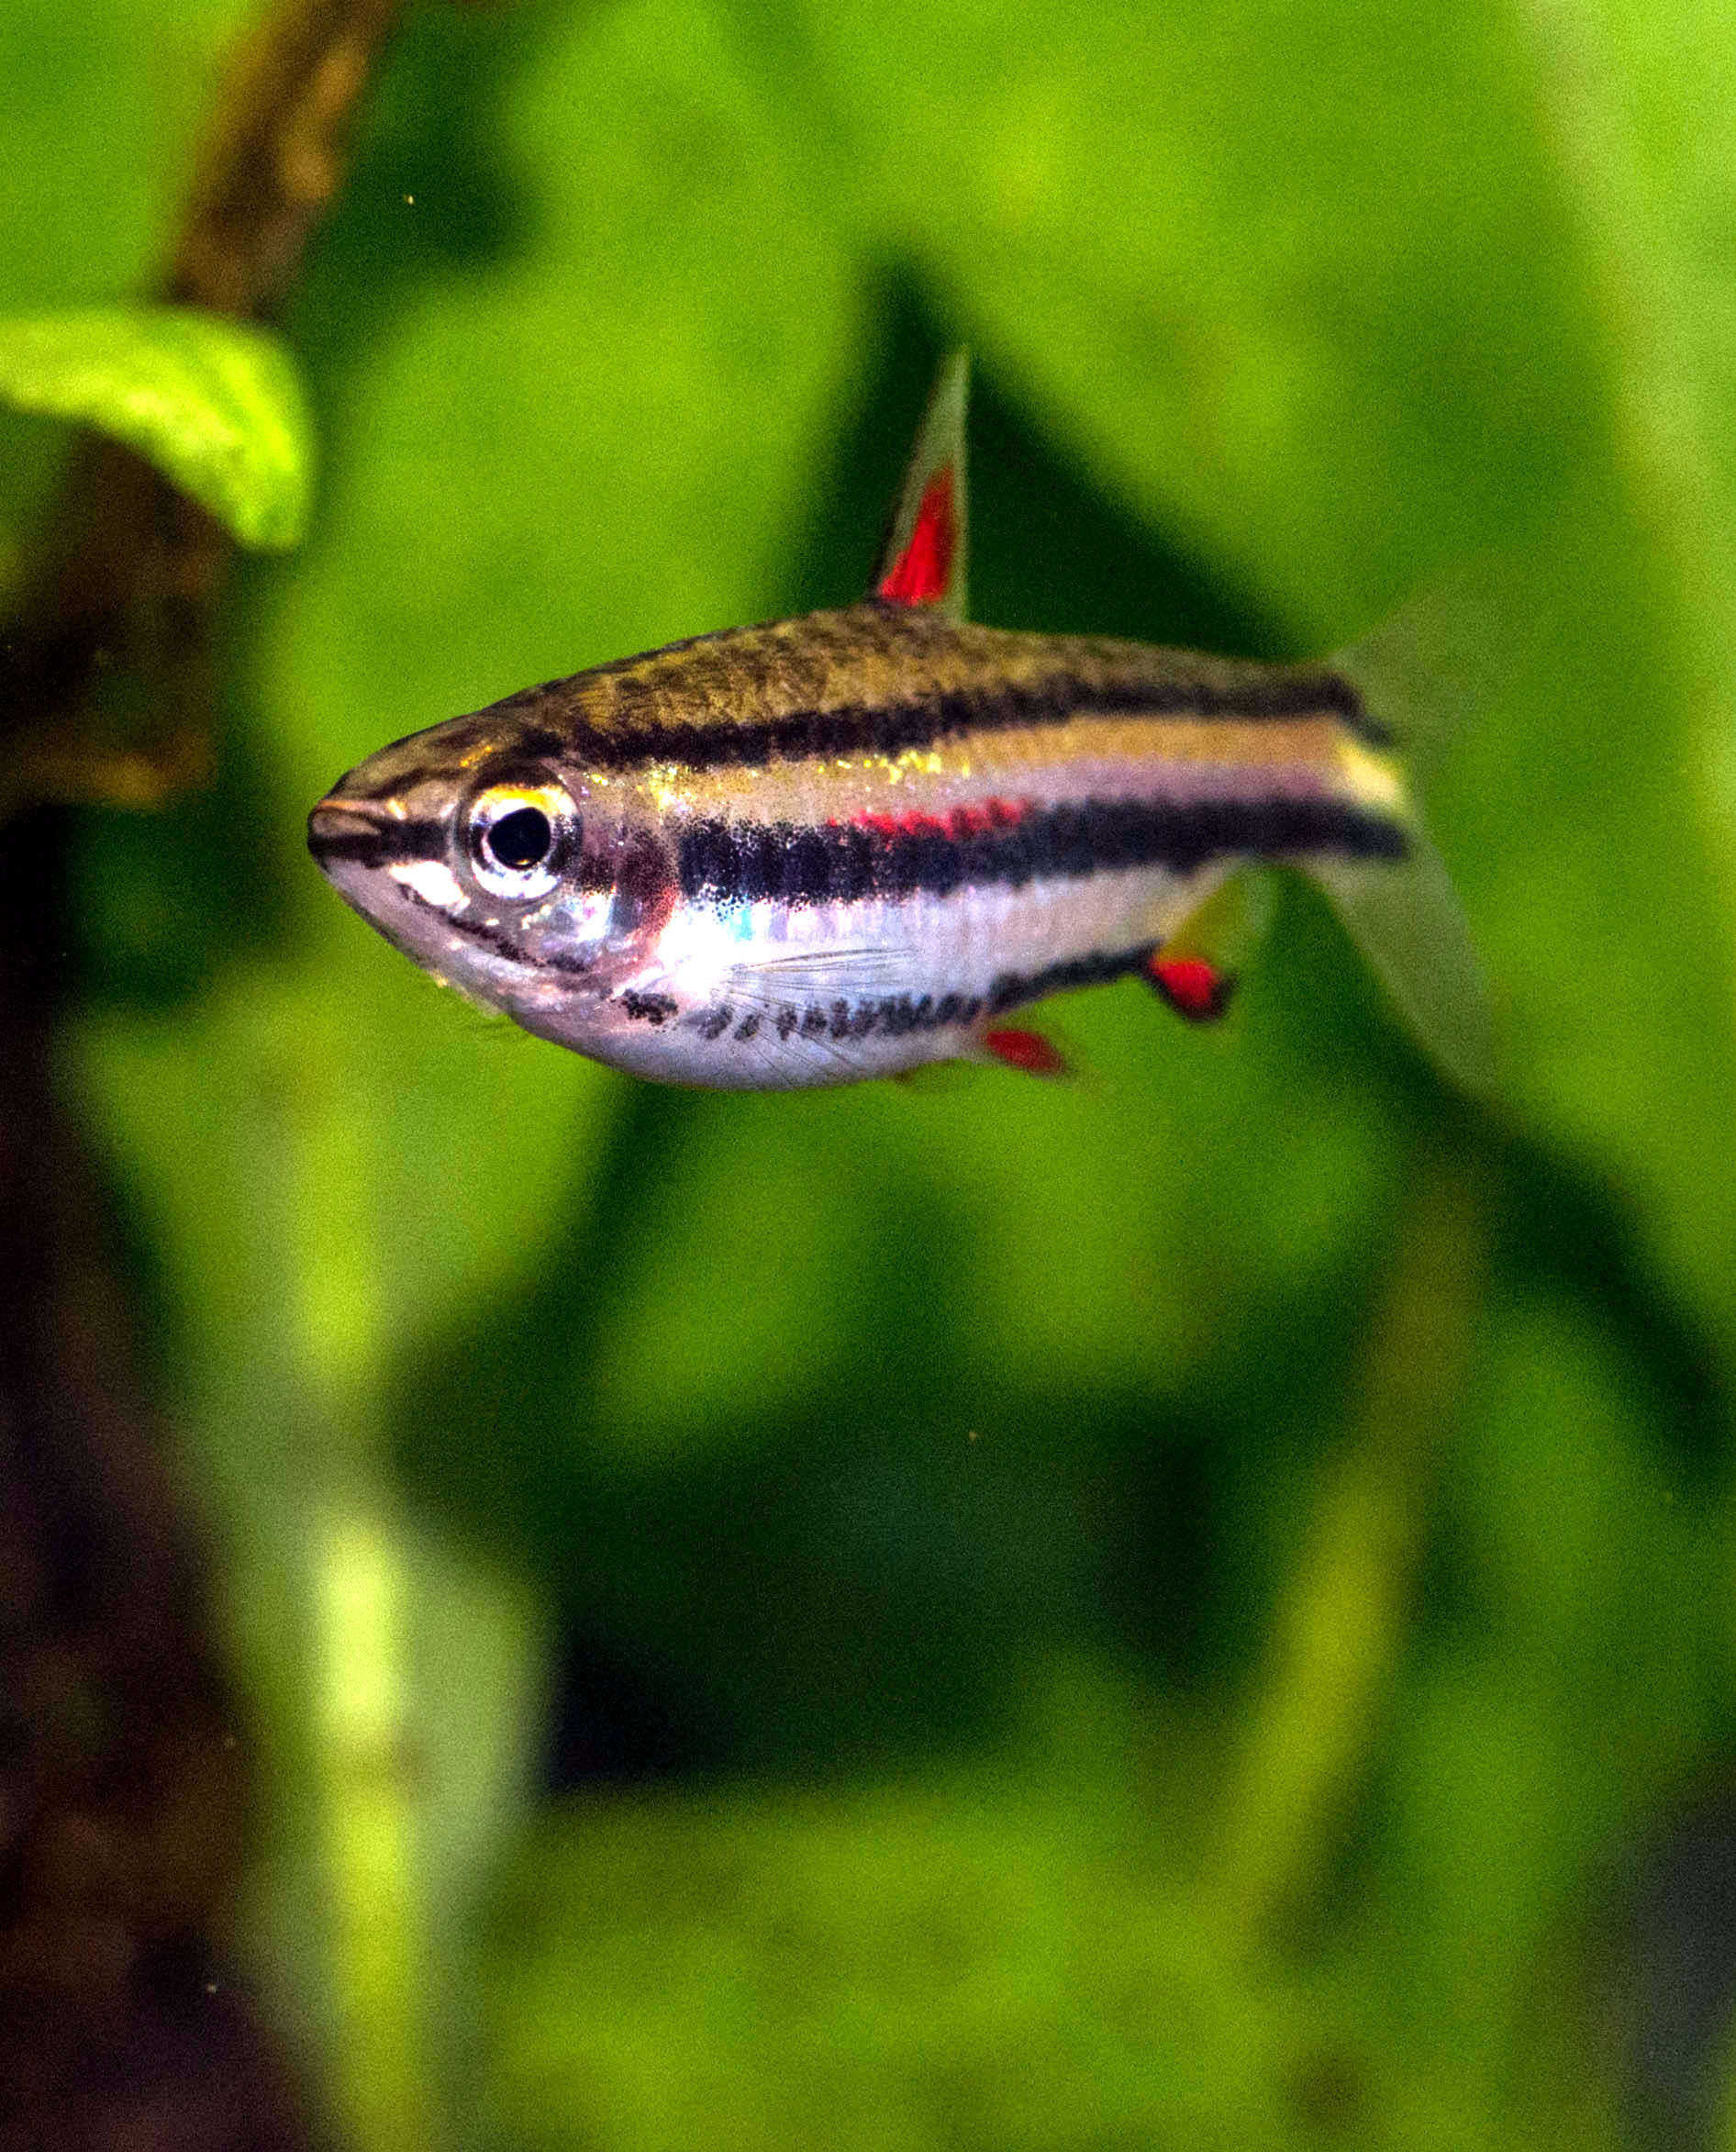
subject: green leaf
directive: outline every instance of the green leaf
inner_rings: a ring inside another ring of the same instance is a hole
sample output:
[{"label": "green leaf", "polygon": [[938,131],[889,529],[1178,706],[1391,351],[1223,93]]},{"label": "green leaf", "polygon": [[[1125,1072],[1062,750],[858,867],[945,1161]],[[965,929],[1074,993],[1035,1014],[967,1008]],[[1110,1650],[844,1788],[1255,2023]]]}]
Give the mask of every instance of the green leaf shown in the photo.
[{"label": "green leaf", "polygon": [[[985,390],[1002,385],[1107,492],[1288,622],[1299,648],[1336,648],[1487,543],[1517,542],[1537,653],[1443,768],[1432,819],[1493,984],[1501,1093],[1548,1137],[1619,1188],[1649,1252],[1736,1357],[1728,1281],[1736,1178],[1704,1163],[1723,1156],[1735,1066],[1730,740],[1736,740],[1730,389],[1735,300],[1726,258],[1707,242],[1730,195],[1727,112],[1732,67],[1719,9],[1685,4],[1660,31],[1643,6],[1571,0],[1539,14],[1484,1],[1419,16],[1403,4],[1190,0],[1153,12],[1100,0],[1019,0],[1017,30],[981,0],[887,0],[843,10],[796,0],[811,69],[838,123],[829,137],[839,194],[865,244],[914,263],[940,303],[943,335],[971,340]],[[996,532],[979,503],[972,532],[983,588]]]},{"label": "green leaf", "polygon": [[307,412],[295,364],[279,340],[258,328],[180,307],[85,308],[0,321],[0,396],[23,410],[86,423],[108,433],[147,457],[180,488],[217,516],[245,545],[274,551],[295,547],[306,531],[311,486],[312,445]]}]

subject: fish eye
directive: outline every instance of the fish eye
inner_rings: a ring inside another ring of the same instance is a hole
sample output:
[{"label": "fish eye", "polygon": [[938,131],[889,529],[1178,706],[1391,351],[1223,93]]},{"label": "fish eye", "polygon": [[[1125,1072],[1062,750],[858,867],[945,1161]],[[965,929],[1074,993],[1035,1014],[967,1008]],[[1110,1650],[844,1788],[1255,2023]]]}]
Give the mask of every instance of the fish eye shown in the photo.
[{"label": "fish eye", "polygon": [[553,826],[541,808],[525,807],[509,811],[488,828],[483,838],[484,848],[497,865],[506,870],[522,872],[540,865],[553,844]]},{"label": "fish eye", "polygon": [[533,900],[548,894],[559,881],[559,859],[577,847],[580,827],[577,812],[566,791],[555,785],[522,786],[501,785],[484,791],[471,806],[468,822],[469,853],[475,877],[489,893],[522,900]]}]

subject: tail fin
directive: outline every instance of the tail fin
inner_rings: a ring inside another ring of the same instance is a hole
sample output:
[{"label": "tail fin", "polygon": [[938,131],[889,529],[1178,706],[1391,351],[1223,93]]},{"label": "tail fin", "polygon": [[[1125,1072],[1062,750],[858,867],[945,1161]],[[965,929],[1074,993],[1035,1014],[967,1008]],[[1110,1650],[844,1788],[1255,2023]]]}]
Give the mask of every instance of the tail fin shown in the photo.
[{"label": "tail fin", "polygon": [[[1419,808],[1409,827],[1409,855],[1403,863],[1363,865],[1331,859],[1310,863],[1308,870],[1325,892],[1415,1037],[1447,1075],[1474,1095],[1487,1091],[1493,1084],[1493,1038],[1485,977],[1445,865],[1423,826]],[[1494,700],[1516,669],[1524,641],[1515,594],[1515,562],[1488,554],[1405,608],[1361,644],[1335,658],[1335,666],[1359,689],[1371,714],[1391,726],[1413,782],[1425,780],[1473,719]]]},{"label": "tail fin", "polygon": [[1415,1038],[1447,1075],[1468,1092],[1480,1095],[1493,1087],[1493,1043],[1486,981],[1455,892],[1438,852],[1419,821],[1410,830],[1410,853],[1403,863],[1363,865],[1337,861],[1312,862],[1308,871],[1319,882]]},{"label": "tail fin", "polygon": [[1439,584],[1431,584],[1360,642],[1334,657],[1333,665],[1358,687],[1369,710],[1394,730],[1412,778],[1425,783],[1475,717],[1496,700],[1518,669],[1528,637],[1519,588],[1520,563],[1504,552],[1477,553]]}]

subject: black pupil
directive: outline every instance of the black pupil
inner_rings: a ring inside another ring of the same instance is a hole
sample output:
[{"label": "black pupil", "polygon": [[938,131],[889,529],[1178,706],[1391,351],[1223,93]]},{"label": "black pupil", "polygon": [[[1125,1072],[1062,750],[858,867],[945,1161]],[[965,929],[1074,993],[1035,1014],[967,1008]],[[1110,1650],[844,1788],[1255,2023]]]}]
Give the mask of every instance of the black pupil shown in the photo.
[{"label": "black pupil", "polygon": [[513,871],[524,871],[538,865],[547,857],[552,842],[553,829],[546,813],[534,807],[524,807],[506,813],[490,826],[486,837],[486,847],[501,867]]}]

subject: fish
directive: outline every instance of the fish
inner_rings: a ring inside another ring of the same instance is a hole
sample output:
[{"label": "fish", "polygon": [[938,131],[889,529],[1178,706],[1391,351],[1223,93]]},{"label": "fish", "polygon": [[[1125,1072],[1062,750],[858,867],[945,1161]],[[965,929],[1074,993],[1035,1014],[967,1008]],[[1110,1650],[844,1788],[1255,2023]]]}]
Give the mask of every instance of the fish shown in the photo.
[{"label": "fish", "polygon": [[696,637],[522,691],[386,745],[347,773],[310,811],[310,852],[342,898],[428,973],[538,1035],[644,1079],[722,1089],[802,1088],[909,1074],[935,1061],[986,1060],[1044,1077],[1065,1074],[1065,1056],[1024,1013],[1052,996],[1138,974],[1185,1021],[1219,1020],[1270,906],[1268,869],[1300,869],[1324,887],[1411,1032],[1451,1080],[1474,1090],[1487,1083],[1486,998],[1452,884],[1421,824],[1387,718],[1365,692],[1358,659],[1271,664],[1097,636],[999,630],[967,619],[966,356],[944,362],[929,401],[867,595],[842,608]]}]

